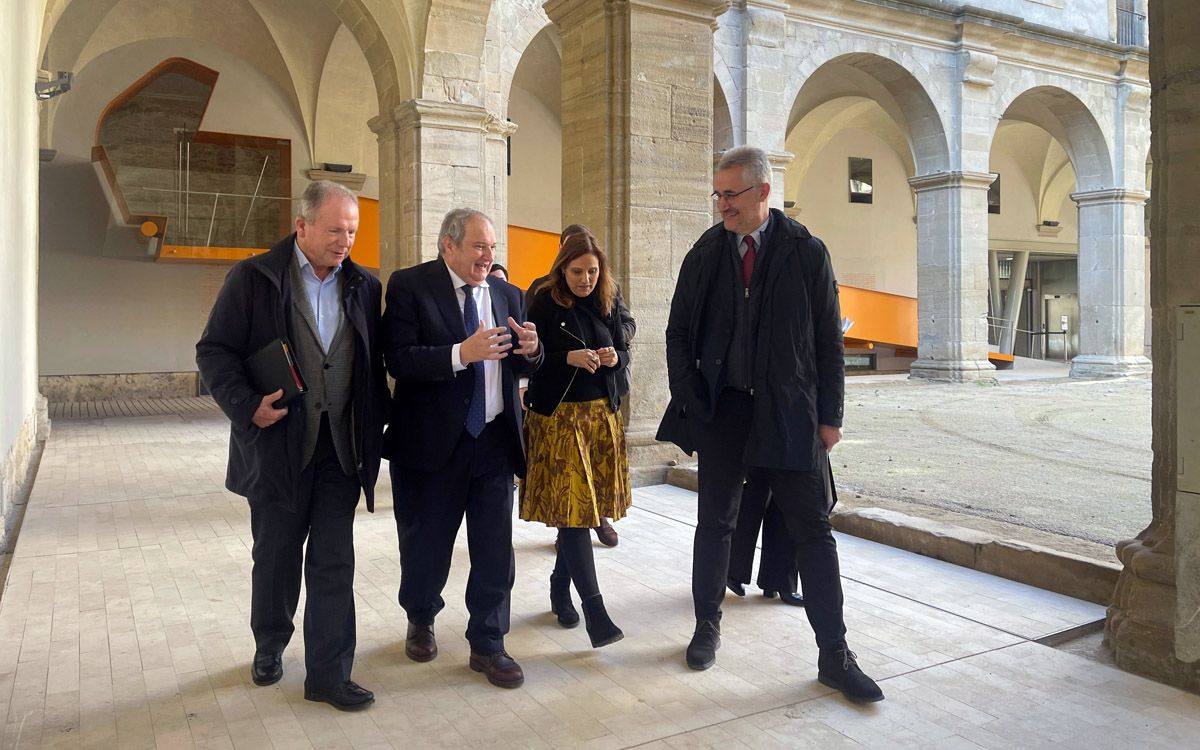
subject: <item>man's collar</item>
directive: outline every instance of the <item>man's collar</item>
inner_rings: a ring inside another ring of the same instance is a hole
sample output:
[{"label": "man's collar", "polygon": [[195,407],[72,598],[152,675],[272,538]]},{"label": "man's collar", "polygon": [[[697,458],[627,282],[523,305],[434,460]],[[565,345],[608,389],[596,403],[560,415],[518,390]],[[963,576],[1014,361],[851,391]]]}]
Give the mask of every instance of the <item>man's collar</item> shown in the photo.
[{"label": "man's collar", "polygon": [[[301,271],[312,268],[312,264],[298,245],[298,241],[294,240],[293,244],[295,257]],[[339,264],[332,268],[333,275],[338,275],[343,265]],[[313,276],[316,276],[315,271],[313,271]]]},{"label": "man's collar", "polygon": [[[454,289],[458,289],[469,282],[465,281],[458,276],[445,260],[444,256],[440,256],[451,278]],[[478,286],[482,288],[490,288],[485,277],[484,281],[477,285],[471,285],[474,286]]]}]

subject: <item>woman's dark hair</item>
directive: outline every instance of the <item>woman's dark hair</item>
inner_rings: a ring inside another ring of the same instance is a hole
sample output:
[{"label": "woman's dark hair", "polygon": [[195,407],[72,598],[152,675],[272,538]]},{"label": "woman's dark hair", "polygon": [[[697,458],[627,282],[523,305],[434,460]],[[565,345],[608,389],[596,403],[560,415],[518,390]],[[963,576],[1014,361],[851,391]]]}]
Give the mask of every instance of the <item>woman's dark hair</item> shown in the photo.
[{"label": "woman's dark hair", "polygon": [[549,281],[538,288],[538,294],[548,291],[555,303],[565,308],[572,308],[577,298],[569,287],[566,277],[566,269],[574,260],[587,255],[593,255],[598,259],[599,275],[593,294],[598,308],[602,315],[609,316],[615,307],[616,286],[609,271],[606,255],[591,234],[576,234],[567,238],[559,252],[551,269]]},{"label": "woman's dark hair", "polygon": [[489,270],[489,275],[499,270],[503,275],[503,277],[506,282],[509,278],[509,274],[506,268],[502,265],[498,263],[494,263]]}]

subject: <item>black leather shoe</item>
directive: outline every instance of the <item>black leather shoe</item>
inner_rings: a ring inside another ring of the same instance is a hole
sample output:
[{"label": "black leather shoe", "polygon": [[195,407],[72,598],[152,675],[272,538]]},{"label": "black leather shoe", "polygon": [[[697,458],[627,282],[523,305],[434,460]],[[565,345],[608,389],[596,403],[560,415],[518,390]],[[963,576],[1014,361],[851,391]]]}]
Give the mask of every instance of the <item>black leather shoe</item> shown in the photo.
[{"label": "black leather shoe", "polygon": [[839,647],[820,650],[818,662],[818,679],[821,684],[840,690],[848,700],[857,703],[865,703],[881,701],[884,697],[882,691],[874,681],[863,673],[857,664],[855,654],[843,645]]},{"label": "black leather shoe", "polygon": [[253,682],[260,686],[268,686],[279,682],[283,675],[282,653],[255,652],[251,673]]},{"label": "black leather shoe", "polygon": [[407,632],[405,648],[406,655],[415,662],[427,662],[432,660],[439,654],[432,624],[420,625],[409,622]]},{"label": "black leather shoe", "polygon": [[731,592],[740,597],[745,597],[745,590],[743,584],[731,578],[727,578],[727,587]]},{"label": "black leather shoe", "polygon": [[594,529],[598,539],[602,544],[608,547],[614,547],[618,545],[619,539],[617,532],[608,519],[602,517],[599,526]]},{"label": "black leather shoe", "polygon": [[523,672],[518,663],[503,650],[493,654],[482,654],[472,651],[470,656],[469,665],[473,671],[484,673],[491,684],[504,688],[519,688],[523,683],[524,679]]},{"label": "black leather shoe", "polygon": [[[801,595],[794,593],[779,593],[780,602],[789,605],[801,607],[805,606],[804,600]],[[762,592],[764,597],[770,599],[776,598],[777,591],[770,589],[766,589]]]},{"label": "black leather shoe", "polygon": [[718,620],[700,620],[697,624],[693,637],[686,651],[686,661],[689,668],[696,670],[705,670],[711,667],[715,662],[715,654],[720,645],[720,632]]},{"label": "black leather shoe", "polygon": [[364,709],[374,703],[374,696],[372,692],[363,688],[351,680],[346,680],[330,688],[324,689],[317,689],[306,687],[304,696],[306,700],[317,702],[325,702],[342,711],[356,711]]}]

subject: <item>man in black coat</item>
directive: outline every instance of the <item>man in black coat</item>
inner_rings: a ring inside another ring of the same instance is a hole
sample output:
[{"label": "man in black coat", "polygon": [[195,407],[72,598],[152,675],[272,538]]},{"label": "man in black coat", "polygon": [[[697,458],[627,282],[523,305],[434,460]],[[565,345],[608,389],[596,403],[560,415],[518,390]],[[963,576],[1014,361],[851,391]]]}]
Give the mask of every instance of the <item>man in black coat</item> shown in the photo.
[{"label": "man in black coat", "polygon": [[[338,184],[320,181],[310,184],[301,199],[294,233],[265,253],[237,263],[228,275],[196,348],[200,376],[232,424],[226,488],[249,499],[253,545],[251,624],[257,646],[251,676],[256,685],[272,685],[282,677],[282,653],[292,636],[303,571],[307,596],[304,623],[306,677],[304,697],[350,711],[371,705],[374,695],[350,680],[355,644],[353,521],[360,494],[365,492],[368,510],[373,510],[373,492],[379,466],[387,391],[376,333],[380,318],[381,282],[348,258],[358,226],[357,198]],[[266,346],[278,346],[286,341],[309,391],[287,406],[274,406],[284,391],[265,393],[254,386],[245,361]]]},{"label": "man in black coat", "polygon": [[727,151],[717,166],[713,195],[723,220],[701,237],[682,262],[666,330],[667,360],[671,398],[657,436],[698,455],[698,520],[694,543],[692,587],[697,626],[685,657],[694,670],[711,667],[720,644],[721,606],[728,574],[730,541],[737,517],[743,482],[748,477],[766,482],[785,519],[796,553],[808,616],[819,648],[818,679],[856,701],[881,700],[879,687],[861,671],[846,644],[842,592],[836,546],[829,520],[830,503],[827,498],[827,455],[841,438],[844,380],[843,348],[836,284],[828,251],[801,225],[768,206],[771,167],[763,150],[744,146]]},{"label": "man in black coat", "polygon": [[409,619],[405,653],[415,661],[429,661],[438,655],[433,622],[445,605],[441,594],[448,577],[455,538],[465,515],[471,564],[465,599],[470,616],[466,633],[471,649],[469,665],[496,686],[514,688],[524,683],[521,666],[505,652],[504,637],[509,628],[509,599],[515,573],[512,533],[513,477],[525,475],[521,409],[518,400],[518,377],[535,372],[543,357],[534,325],[527,324],[520,289],[489,274],[497,244],[492,223],[483,213],[469,209],[454,209],[446,215],[439,233],[439,258],[395,272],[388,281],[382,329],[383,351],[387,370],[396,380],[390,425],[384,439],[384,456],[389,459],[401,561],[399,600]]}]

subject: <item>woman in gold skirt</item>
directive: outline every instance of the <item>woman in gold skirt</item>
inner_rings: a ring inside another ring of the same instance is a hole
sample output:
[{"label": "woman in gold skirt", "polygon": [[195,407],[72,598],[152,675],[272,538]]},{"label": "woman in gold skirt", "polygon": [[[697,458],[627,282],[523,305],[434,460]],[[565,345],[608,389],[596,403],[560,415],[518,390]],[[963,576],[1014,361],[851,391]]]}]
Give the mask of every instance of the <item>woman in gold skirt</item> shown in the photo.
[{"label": "woman in gold skirt", "polygon": [[628,348],[615,305],[616,289],[603,251],[589,233],[567,238],[546,281],[534,291],[527,319],[536,324],[546,360],[531,379],[526,396],[528,411],[524,421],[528,466],[521,488],[521,518],[558,528],[556,565],[551,577],[551,608],[564,627],[574,627],[580,620],[571,601],[570,588],[572,581],[580,597],[586,626],[593,648],[619,641],[624,634],[609,618],[599,589],[589,534],[604,516],[618,521],[632,504],[624,429],[618,411],[624,379],[617,376],[629,363]]}]

